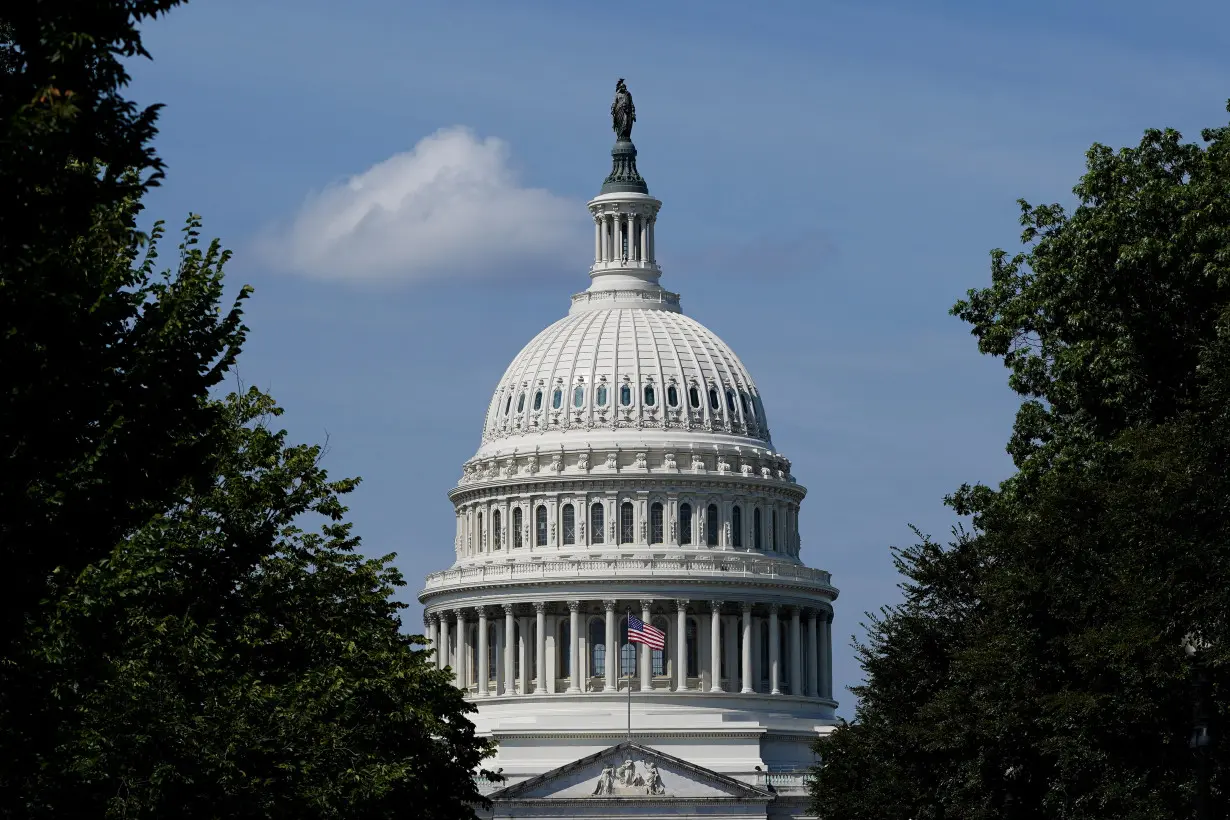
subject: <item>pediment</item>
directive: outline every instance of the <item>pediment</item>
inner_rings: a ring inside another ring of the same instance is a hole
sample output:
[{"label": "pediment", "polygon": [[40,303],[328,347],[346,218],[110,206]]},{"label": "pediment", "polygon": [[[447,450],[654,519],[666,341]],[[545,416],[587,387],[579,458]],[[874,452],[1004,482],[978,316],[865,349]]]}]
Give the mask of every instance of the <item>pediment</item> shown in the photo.
[{"label": "pediment", "polygon": [[770,793],[643,745],[631,742],[624,742],[546,773],[494,792],[489,797],[494,801],[605,799],[652,800],[673,799],[767,801],[774,797]]}]

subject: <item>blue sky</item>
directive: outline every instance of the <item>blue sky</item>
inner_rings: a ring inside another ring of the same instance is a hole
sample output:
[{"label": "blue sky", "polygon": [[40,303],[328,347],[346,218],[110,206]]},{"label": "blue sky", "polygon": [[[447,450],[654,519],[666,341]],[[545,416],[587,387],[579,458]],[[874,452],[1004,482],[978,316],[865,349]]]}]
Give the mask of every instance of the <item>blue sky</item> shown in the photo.
[{"label": "blue sky", "polygon": [[[352,517],[371,554],[395,552],[408,580],[409,623],[420,624],[415,594],[422,576],[452,562],[453,517],[446,495],[474,450],[491,390],[508,362],[536,332],[566,312],[569,294],[584,289],[591,248],[583,202],[596,193],[609,165],[609,102],[615,79],[625,77],[637,103],[639,167],[664,206],[657,232],[665,286],[682,294],[685,309],[734,346],[760,386],[777,445],[809,491],[801,522],[805,561],[832,571],[840,589],[835,637],[856,635],[863,613],[898,599],[889,546],[910,542],[909,523],[942,538],[956,521],[940,500],[962,482],[997,482],[1011,467],[1003,450],[1016,404],[999,362],[979,356],[969,331],[946,311],[967,289],[987,282],[989,249],[1017,246],[1017,199],[1068,202],[1089,143],[1133,144],[1147,126],[1174,126],[1194,140],[1200,128],[1224,123],[1230,4],[1188,0],[1180,13],[1159,3],[1093,0],[1023,4],[959,2],[694,2],[546,3],[216,0],[182,7],[146,29],[154,62],[134,66],[134,97],[166,104],[157,145],[170,170],[146,212],[175,226],[192,210],[235,252],[228,279],[256,286],[240,377],[275,394],[296,439],[329,442],[328,469],[365,480],[351,500]],[[838,695],[860,675],[847,640],[840,640],[834,665]],[[456,171],[449,190],[419,184],[441,162]]]}]

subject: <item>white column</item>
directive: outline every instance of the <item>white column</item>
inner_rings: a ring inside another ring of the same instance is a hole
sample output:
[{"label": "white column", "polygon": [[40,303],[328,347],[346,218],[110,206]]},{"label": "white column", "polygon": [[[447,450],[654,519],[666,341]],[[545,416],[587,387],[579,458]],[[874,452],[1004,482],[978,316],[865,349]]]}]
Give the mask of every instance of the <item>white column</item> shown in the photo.
[{"label": "white column", "polygon": [[600,263],[602,260],[601,238],[602,234],[600,217],[595,217],[595,264]]},{"label": "white column", "polygon": [[489,664],[488,641],[488,613],[486,607],[480,605],[478,609],[477,671],[478,675],[477,686],[477,692],[479,696],[488,696]]},{"label": "white column", "polygon": [[752,605],[745,602],[742,606],[743,634],[743,641],[741,663],[742,693],[750,693],[754,691],[752,681]]},{"label": "white column", "polygon": [[825,617],[823,637],[823,643],[824,653],[823,657],[824,669],[824,696],[832,700],[833,694],[832,655],[832,637],[831,628],[833,617],[832,612],[828,612]]},{"label": "white column", "polygon": [[605,611],[605,639],[606,643],[605,662],[605,673],[604,692],[616,691],[619,673],[617,635],[616,601],[606,599],[603,603]]},{"label": "white column", "polygon": [[603,249],[603,262],[611,262],[613,258],[612,248],[613,244],[611,227],[612,225],[611,218],[611,214],[602,214]]},{"label": "white column", "polygon": [[656,231],[655,227],[656,221],[656,216],[650,216],[648,220],[648,236],[649,262],[656,262]]},{"label": "white column", "polygon": [[807,696],[812,697],[819,697],[819,666],[818,662],[819,646],[818,613],[814,610],[809,610],[808,617],[808,633],[807,644],[809,648],[808,659]]},{"label": "white column", "polygon": [[687,616],[686,612],[688,601],[683,598],[675,601],[676,607],[676,661],[677,681],[676,692],[687,692],[687,647],[686,638]]},{"label": "white column", "polygon": [[570,666],[570,681],[566,693],[578,693],[582,691],[580,687],[581,668],[580,657],[580,619],[579,615],[580,601],[567,601],[570,614],[569,654]]},{"label": "white column", "polygon": [[439,618],[440,625],[439,644],[439,648],[436,659],[438,669],[442,669],[451,666],[450,656],[449,620],[446,613],[440,613]]},{"label": "white column", "polygon": [[533,604],[536,615],[536,631],[535,636],[536,640],[535,657],[535,694],[543,694],[547,693],[546,676],[547,671],[545,641],[546,636],[545,619],[546,604],[540,601]]},{"label": "white column", "polygon": [[723,616],[726,628],[724,651],[723,649],[725,677],[729,680],[722,690],[728,692],[739,692],[739,670],[738,641],[739,621],[737,616]]},{"label": "white column", "polygon": [[780,644],[779,605],[775,603],[770,605],[769,643],[770,685],[770,693],[774,695],[780,695]]},{"label": "white column", "polygon": [[723,692],[721,683],[722,673],[721,658],[722,654],[721,629],[721,609],[723,605],[723,601],[711,601],[710,647],[711,677],[710,692]]},{"label": "white column", "polygon": [[791,654],[790,669],[790,694],[794,696],[802,695],[802,653],[801,630],[801,616],[800,607],[793,607],[790,628],[790,650]]},{"label": "white column", "polygon": [[459,608],[455,610],[457,627],[456,652],[456,675],[458,686],[464,691],[468,691],[469,679],[467,667],[468,655],[468,633],[465,610]]},{"label": "white column", "polygon": [[[640,644],[641,691],[649,691],[652,687],[652,650],[647,644]],[[651,600],[644,600],[640,601],[641,609],[641,621],[647,625],[651,625]]]},{"label": "white column", "polygon": [[516,693],[515,677],[515,624],[512,604],[504,604],[503,607],[505,616],[503,641],[504,645],[504,669],[501,678],[504,688],[503,694],[508,695]]},{"label": "white column", "polygon": [[627,244],[627,257],[629,262],[634,261],[636,254],[633,229],[634,221],[634,216],[628,213],[623,221],[626,234]]},{"label": "white column", "polygon": [[528,645],[530,630],[530,618],[522,617],[517,619],[518,636],[516,649],[517,655],[516,661],[519,668],[519,675],[514,675],[520,686],[514,686],[514,691],[523,694],[530,694],[529,654]]},{"label": "white column", "polygon": [[427,627],[427,637],[436,662],[437,668],[439,668],[438,658],[440,653],[439,642],[439,619],[437,615],[433,614],[426,615]]},{"label": "white column", "polygon": [[644,262],[648,262],[648,249],[647,245],[648,223],[648,216],[641,216],[639,219],[640,230],[639,245],[639,258]]}]

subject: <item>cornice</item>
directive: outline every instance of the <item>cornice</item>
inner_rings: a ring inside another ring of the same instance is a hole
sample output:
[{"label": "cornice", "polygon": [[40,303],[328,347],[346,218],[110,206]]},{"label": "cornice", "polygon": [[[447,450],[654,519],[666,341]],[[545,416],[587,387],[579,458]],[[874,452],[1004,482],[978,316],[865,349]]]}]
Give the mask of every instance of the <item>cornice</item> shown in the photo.
[{"label": "cornice", "polygon": [[606,490],[618,490],[634,487],[639,491],[660,489],[664,491],[671,486],[706,489],[763,496],[778,495],[784,500],[801,503],[807,493],[806,488],[796,483],[769,479],[749,478],[741,475],[708,473],[634,471],[630,469],[620,473],[522,475],[459,485],[449,491],[448,497],[456,506],[485,498],[518,494],[528,495],[574,491],[591,493]]}]

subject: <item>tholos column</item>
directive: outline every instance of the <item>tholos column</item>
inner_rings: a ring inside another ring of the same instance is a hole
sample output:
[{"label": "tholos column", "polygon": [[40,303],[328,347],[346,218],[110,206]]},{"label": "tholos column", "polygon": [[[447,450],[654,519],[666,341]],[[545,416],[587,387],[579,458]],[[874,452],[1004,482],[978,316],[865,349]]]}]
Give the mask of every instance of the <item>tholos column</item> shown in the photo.
[{"label": "tholos column", "polygon": [[478,675],[477,686],[477,695],[482,696],[488,695],[489,666],[488,631],[488,612],[486,607],[480,605],[478,612],[477,671]]},{"label": "tholos column", "polygon": [[615,611],[617,601],[611,600],[603,601],[605,612],[605,636],[606,648],[605,652],[604,691],[611,692],[617,690],[618,674],[617,623]]},{"label": "tholos column", "polygon": [[578,693],[582,691],[580,685],[581,667],[580,660],[580,620],[579,615],[580,601],[568,601],[567,603],[570,613],[569,651],[570,681],[566,693]]},{"label": "tholos column", "polygon": [[687,639],[686,635],[687,619],[686,608],[689,601],[681,599],[676,601],[676,659],[677,681],[676,692],[687,692]]},{"label": "tholos column", "polygon": [[770,693],[774,695],[780,695],[780,645],[779,604],[770,604],[769,640]]},{"label": "tholos column", "polygon": [[721,677],[721,609],[724,603],[720,601],[711,601],[710,649],[711,657],[711,692],[722,692]]},{"label": "tholos column", "polygon": [[743,636],[743,642],[741,656],[741,663],[742,693],[750,693],[754,691],[752,683],[752,605],[745,602],[742,606]]},{"label": "tholos column", "polygon": [[508,695],[516,693],[515,676],[515,635],[514,606],[510,604],[503,604],[505,617],[504,624],[504,668],[502,678],[504,690],[502,694]]},{"label": "tholos column", "polygon": [[832,700],[833,694],[832,655],[832,639],[831,628],[833,617],[833,612],[828,612],[825,619],[823,644],[825,653],[824,658],[824,696]]},{"label": "tholos column", "polygon": [[456,650],[456,673],[457,685],[464,690],[468,690],[469,681],[468,670],[468,630],[465,611],[461,609],[455,610],[457,627]]},{"label": "tholos column", "polygon": [[635,258],[634,234],[633,230],[634,220],[634,215],[629,213],[625,217],[622,221],[626,240],[626,253],[624,253],[624,257],[627,262],[632,262]]},{"label": "tholos column", "polygon": [[535,646],[535,694],[545,694],[547,690],[546,685],[545,615],[545,602],[535,602],[533,606],[536,614]]},{"label": "tholos column", "polygon": [[602,250],[601,246],[602,238],[602,229],[601,218],[596,216],[594,220],[595,222],[595,264],[602,262]]},{"label": "tholos column", "polygon": [[792,610],[790,630],[790,694],[796,696],[803,695],[802,680],[802,670],[801,613],[799,607],[795,606]]},{"label": "tholos column", "polygon": [[440,632],[439,636],[440,642],[436,657],[437,664],[437,668],[441,670],[451,665],[450,660],[450,649],[449,620],[447,614],[442,613],[439,615],[440,627]]},{"label": "tholos column", "polygon": [[426,616],[428,632],[427,636],[435,659],[437,668],[439,668],[439,657],[440,653],[439,644],[439,617],[433,613]]},{"label": "tholos column", "polygon": [[640,227],[638,257],[643,262],[648,262],[647,234],[648,216],[642,216],[637,219]]},{"label": "tholos column", "polygon": [[[652,687],[652,649],[648,645],[641,643],[640,648],[641,691],[649,691]],[[652,601],[643,599],[640,603],[641,607],[641,619],[644,624],[649,625],[651,618],[651,607]]]},{"label": "tholos column", "polygon": [[808,671],[807,696],[812,697],[819,697],[819,677],[818,673],[819,667],[818,661],[819,649],[818,638],[819,634],[818,625],[818,613],[813,609],[808,611]]}]

